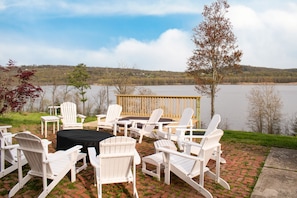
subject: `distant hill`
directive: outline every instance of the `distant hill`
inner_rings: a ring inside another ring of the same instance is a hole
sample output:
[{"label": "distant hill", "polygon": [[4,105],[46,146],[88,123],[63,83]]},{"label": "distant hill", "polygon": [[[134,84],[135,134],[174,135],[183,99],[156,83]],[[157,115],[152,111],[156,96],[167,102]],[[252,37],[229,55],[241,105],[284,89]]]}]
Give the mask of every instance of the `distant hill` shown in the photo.
[{"label": "distant hill", "polygon": [[[123,70],[127,70],[124,72],[129,72],[129,76],[131,76],[132,82],[135,85],[171,85],[182,84],[186,85],[195,84],[193,78],[189,76],[184,72],[180,72],[164,71],[161,70],[157,71],[152,71],[136,69],[111,68],[103,67],[88,67],[87,69],[90,74],[91,78],[89,80],[89,84],[111,84],[114,77],[116,76],[117,72],[123,72]],[[274,83],[288,83],[297,82],[297,69],[276,69],[272,68],[258,67],[248,66],[242,65],[240,71],[235,74],[231,74],[226,76],[223,83],[235,84],[244,83],[261,83],[265,82]],[[43,85],[52,85],[54,84],[59,85],[66,84],[67,74],[73,70],[75,66],[71,66],[59,65],[56,66],[52,65],[41,65],[37,66],[21,66],[27,69],[31,69],[36,70],[36,77],[34,80],[34,84]]]}]

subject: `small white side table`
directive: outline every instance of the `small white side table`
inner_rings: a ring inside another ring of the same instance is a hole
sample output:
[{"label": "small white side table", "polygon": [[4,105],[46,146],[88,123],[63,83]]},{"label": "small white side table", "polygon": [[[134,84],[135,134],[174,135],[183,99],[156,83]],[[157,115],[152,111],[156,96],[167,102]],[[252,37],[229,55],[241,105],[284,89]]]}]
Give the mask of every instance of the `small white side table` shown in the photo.
[{"label": "small white side table", "polygon": [[49,109],[50,115],[55,115],[55,117],[58,113],[57,114],[57,109],[61,108],[59,107],[61,106],[50,106],[48,107]]},{"label": "small white side table", "polygon": [[57,132],[59,129],[59,117],[55,116],[41,116],[41,135],[45,134],[44,135],[46,139],[47,137],[47,123],[53,122],[51,123],[53,123],[53,134],[55,134],[55,124],[57,124]]},{"label": "small white side table", "polygon": [[116,121],[114,124],[113,135],[117,136],[116,135],[117,131],[117,125],[124,125],[124,136],[128,137],[127,136],[128,125],[132,123],[131,121],[127,120],[119,120],[121,121]]}]

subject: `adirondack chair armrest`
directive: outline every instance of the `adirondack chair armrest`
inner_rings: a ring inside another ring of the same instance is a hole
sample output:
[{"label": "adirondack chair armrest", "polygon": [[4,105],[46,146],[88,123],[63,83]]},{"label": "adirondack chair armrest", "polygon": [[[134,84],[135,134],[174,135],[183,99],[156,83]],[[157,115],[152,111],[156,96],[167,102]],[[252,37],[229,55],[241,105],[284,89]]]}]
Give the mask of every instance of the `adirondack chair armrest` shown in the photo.
[{"label": "adirondack chair armrest", "polygon": [[143,125],[143,127],[145,123],[146,125],[147,120],[134,120],[130,119],[132,120],[128,120],[131,121],[131,125],[130,129],[136,128],[137,129],[138,129],[137,125],[138,123]]},{"label": "adirondack chair armrest", "polygon": [[19,144],[15,144],[11,145],[6,145],[2,148],[7,149],[12,149],[20,147],[19,146]]},{"label": "adirondack chair armrest", "polygon": [[202,145],[198,143],[189,141],[184,141],[185,142],[182,142],[183,147],[184,145],[184,153],[190,154],[191,152],[191,148],[193,147],[197,147],[201,149],[202,147]]},{"label": "adirondack chair armrest", "polygon": [[41,140],[43,145],[48,145],[52,143],[53,142],[46,139],[43,139]]},{"label": "adirondack chair armrest", "polygon": [[163,127],[165,128],[173,128],[178,125],[175,125],[179,123],[175,121],[170,121],[172,122],[160,122],[163,124],[167,124],[167,125]]},{"label": "adirondack chair armrest", "polygon": [[[192,129],[192,132],[199,132],[203,133],[204,132],[205,133],[207,129]],[[202,135],[200,135],[200,136],[204,136]],[[199,135],[198,135],[198,136],[199,136]]]},{"label": "adirondack chair armrest", "polygon": [[104,114],[100,114],[95,116],[100,119],[103,118],[104,118],[108,115]]},{"label": "adirondack chair armrest", "polygon": [[136,120],[130,119],[129,122],[130,120],[132,124],[138,124],[136,123],[145,124],[149,121],[145,120]]},{"label": "adirondack chair armrest", "polygon": [[17,134],[13,134],[9,132],[5,132],[0,134],[2,135],[1,142],[1,148],[5,149],[9,149],[7,147],[5,147],[12,144],[12,138]]},{"label": "adirondack chair armrest", "polygon": [[119,122],[122,117],[116,117],[116,118],[110,121],[111,122],[114,124],[118,124],[116,123]]},{"label": "adirondack chair armrest", "polygon": [[14,138],[13,137],[17,134],[13,134],[9,132],[5,132],[7,133],[2,133],[3,138],[8,139]]},{"label": "adirondack chair armrest", "polygon": [[205,159],[195,156],[180,152],[170,149],[164,147],[160,147],[156,149],[160,152],[162,152],[167,153],[179,156],[190,159],[195,160],[203,161]]},{"label": "adirondack chair armrest", "polygon": [[90,159],[90,162],[92,165],[93,166],[96,168],[100,168],[100,158],[98,158],[96,152],[95,147],[89,147],[87,148],[88,150],[88,155]]},{"label": "adirondack chair armrest", "polygon": [[80,118],[82,123],[83,123],[86,117],[87,116],[80,114],[76,114],[78,115],[76,116]]},{"label": "adirondack chair armrest", "polygon": [[136,165],[139,165],[141,162],[141,158],[139,154],[135,148],[134,153],[134,161]]},{"label": "adirondack chair armrest", "polygon": [[163,128],[163,125],[167,125],[167,126],[164,127],[167,127],[169,125],[171,126],[173,126],[169,124],[178,124],[177,123],[179,122],[171,121],[163,121],[165,122],[161,121],[163,122],[158,122],[158,128],[161,132]]},{"label": "adirondack chair armrest", "polygon": [[101,119],[106,117],[108,115],[104,114],[98,114],[100,115],[96,115],[98,122],[98,123],[101,122]]},{"label": "adirondack chair armrest", "polygon": [[6,125],[4,126],[0,126],[0,130],[5,130],[3,129],[8,130],[6,129],[13,127],[10,125]]},{"label": "adirondack chair armrest", "polygon": [[191,127],[191,125],[168,125],[163,128],[169,128],[167,129],[171,128],[175,128],[179,129],[180,128],[184,128]]},{"label": "adirondack chair armrest", "polygon": [[116,116],[115,121],[119,121],[122,117],[117,117]]},{"label": "adirondack chair armrest", "polygon": [[76,155],[75,155],[73,160],[76,160],[77,158],[77,154],[81,151],[79,150],[83,147],[81,145],[77,145],[72,147],[71,148],[64,151],[58,151],[49,156],[47,160],[44,161],[45,163],[49,163],[53,161],[56,161],[62,158],[64,158],[73,154],[74,153],[76,153]]},{"label": "adirondack chair armrest", "polygon": [[72,153],[75,152],[80,152],[83,147],[82,145],[78,145],[74,146],[70,148],[65,151],[67,155]]}]

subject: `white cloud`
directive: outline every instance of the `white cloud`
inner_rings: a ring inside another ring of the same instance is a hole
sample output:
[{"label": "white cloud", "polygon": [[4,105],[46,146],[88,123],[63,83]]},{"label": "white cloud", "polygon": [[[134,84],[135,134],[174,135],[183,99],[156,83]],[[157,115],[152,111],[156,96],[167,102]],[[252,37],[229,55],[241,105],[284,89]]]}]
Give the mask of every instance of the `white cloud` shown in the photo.
[{"label": "white cloud", "polygon": [[118,14],[141,15],[160,15],[176,13],[199,13],[203,5],[201,1],[185,0],[182,1],[178,0],[165,0],[161,1],[141,0],[124,0],[108,0],[110,1],[102,0],[88,0],[84,1],[62,0],[24,0],[20,1],[16,0],[11,0],[9,1],[3,1],[3,7],[11,7],[34,10],[37,12],[48,13],[67,13],[71,15],[113,15]]},{"label": "white cloud", "polygon": [[[75,65],[83,62],[89,66],[103,66],[118,67],[120,63],[143,69],[160,70],[185,71],[187,58],[192,54],[193,44],[191,40],[191,29],[186,32],[175,29],[164,31],[157,39],[144,41],[133,38],[125,38],[120,40],[117,45],[111,48],[103,48],[96,50],[75,49],[68,47],[58,48],[47,40],[40,43],[23,35],[17,36],[18,32],[10,33],[5,36],[5,30],[0,32],[0,65],[6,64],[9,58],[15,60],[20,64],[58,64]],[[230,0],[230,10],[229,15],[234,28],[234,32],[238,39],[239,49],[243,49],[243,55],[242,64],[281,68],[297,68],[297,36],[297,24],[295,20],[297,19],[297,2],[292,0],[286,0],[282,1],[276,0],[254,0],[246,1]],[[137,15],[159,15],[177,13],[201,13],[203,4],[209,4],[209,1],[179,0],[165,0],[161,1],[141,0],[137,1],[133,0],[121,1],[123,0],[110,0],[112,1],[98,0],[78,1],[54,0],[50,1],[46,0],[10,0],[8,1],[0,0],[0,10],[4,10],[8,8],[21,8],[23,13],[27,9],[31,9],[28,13],[36,14],[31,10],[48,14],[53,11],[57,13],[73,15],[97,15],[101,14],[106,15],[126,14]]]},{"label": "white cloud", "polygon": [[160,36],[157,40],[148,42],[147,43],[138,41],[131,39],[125,41],[118,45],[115,50],[114,53],[118,59],[133,66],[134,65],[139,68],[144,68],[152,70],[160,70],[183,71],[186,69],[186,65],[187,59],[191,54],[191,44],[190,37],[187,33],[174,29],[167,31]]},{"label": "white cloud", "polygon": [[176,29],[166,30],[157,40],[146,42],[130,39],[123,39],[115,48],[109,49],[103,48],[97,51],[68,49],[60,49],[52,47],[48,44],[46,45],[27,41],[12,43],[3,43],[0,47],[0,59],[3,66],[9,60],[3,59],[8,57],[16,61],[18,65],[29,65],[34,64],[38,65],[47,64],[57,64],[76,65],[80,63],[84,63],[88,66],[96,66],[119,67],[122,62],[129,67],[134,67],[139,69],[150,70],[186,71],[186,63],[192,52],[192,42],[189,34]]},{"label": "white cloud", "polygon": [[297,25],[296,21],[297,15],[297,3],[285,3],[279,7],[275,6],[271,7],[267,6],[259,11],[257,7],[238,5],[231,6],[230,13],[230,18],[234,28],[234,32],[238,39],[239,48],[243,50],[243,55],[242,64],[257,66],[273,67],[278,68],[297,68],[297,63],[296,56],[292,54],[297,54],[296,45],[297,47]]}]

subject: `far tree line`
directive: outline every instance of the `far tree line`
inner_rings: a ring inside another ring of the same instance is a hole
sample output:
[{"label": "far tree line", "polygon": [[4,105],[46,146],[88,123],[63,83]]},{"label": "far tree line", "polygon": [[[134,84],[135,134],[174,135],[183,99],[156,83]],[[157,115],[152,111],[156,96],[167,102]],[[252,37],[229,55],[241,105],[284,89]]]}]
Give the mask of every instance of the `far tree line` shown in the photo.
[{"label": "far tree line", "polygon": [[[137,69],[127,66],[124,68],[119,65],[117,68],[94,66],[85,66],[90,77],[87,82],[92,85],[96,84],[100,85],[113,84],[113,77],[121,73],[126,71],[129,75],[132,85],[139,86],[166,85],[195,85],[195,80],[185,72],[159,71],[152,71]],[[231,84],[254,83],[292,83],[297,82],[297,69],[277,69],[266,67],[260,67],[241,65],[240,66],[236,73],[231,72],[230,74],[226,75],[220,84]],[[24,70],[32,70],[36,71],[33,79],[32,80],[33,83],[40,86],[57,84],[58,85],[66,85],[66,77],[76,66],[54,65],[24,65],[20,67]],[[0,76],[5,74],[0,73]],[[1,68],[6,66],[0,66]]]}]

